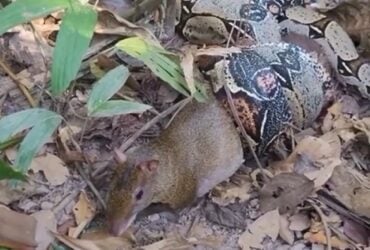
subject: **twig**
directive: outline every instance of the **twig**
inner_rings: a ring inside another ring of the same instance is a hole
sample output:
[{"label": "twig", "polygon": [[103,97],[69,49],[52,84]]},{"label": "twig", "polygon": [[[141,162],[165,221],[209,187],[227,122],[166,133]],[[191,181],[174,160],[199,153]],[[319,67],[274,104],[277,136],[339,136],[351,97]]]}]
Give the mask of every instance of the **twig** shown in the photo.
[{"label": "twig", "polygon": [[317,206],[313,200],[309,199],[307,199],[307,200],[316,211],[319,215],[323,224],[327,240],[327,248],[328,250],[332,250],[331,241],[331,233],[326,220],[325,216],[320,207]]},{"label": "twig", "polygon": [[[119,151],[124,152],[128,149],[137,138],[144,132],[160,120],[169,115],[175,111],[183,105],[189,102],[192,98],[193,97],[189,97],[177,103],[161,113],[158,114],[158,115],[148,122],[140,129],[128,139],[124,142],[123,142],[119,148]],[[92,176],[95,177],[105,170],[113,159],[113,155],[107,159],[107,163],[92,173]]]},{"label": "twig", "polygon": [[104,200],[101,196],[99,192],[90,180],[80,165],[81,164],[75,163],[75,165],[79,173],[91,190],[97,198],[99,202],[100,202],[104,209],[105,210],[107,206]]},{"label": "twig", "polygon": [[5,63],[0,58],[0,66],[10,78],[14,81],[17,86],[21,91],[26,98],[29,103],[33,108],[37,107],[37,105],[35,101],[29,92],[26,86],[23,85],[18,78]]},{"label": "twig", "polygon": [[78,190],[74,190],[57,204],[57,205],[52,208],[53,213],[56,214],[58,213],[67,206],[70,202],[76,198],[79,193],[84,187],[83,187]]},{"label": "twig", "polygon": [[118,13],[121,17],[127,20],[132,21],[136,21],[137,18],[146,12],[151,12],[160,6],[162,0],[145,0],[131,8],[127,9],[123,12]]},{"label": "twig", "polygon": [[183,102],[182,106],[181,104],[180,106],[175,112],[171,118],[166,125],[165,128],[167,128],[179,112],[185,107],[188,102]]},{"label": "twig", "polygon": [[122,152],[126,151],[139,136],[148,129],[160,120],[177,110],[177,109],[185,104],[187,104],[192,98],[193,97],[189,97],[177,103],[161,113],[148,122],[140,129],[122,144],[119,149]]},{"label": "twig", "polygon": [[240,129],[243,136],[246,140],[249,148],[260,170],[265,182],[267,182],[268,178],[267,177],[256,153],[252,145],[252,143],[251,139],[248,134],[247,134],[243,125],[240,120],[235,107],[233,101],[232,97],[227,85],[224,85],[224,89],[226,93],[229,105],[232,112],[233,116],[237,123]]},{"label": "twig", "polygon": [[[243,136],[246,140],[249,148],[261,172],[265,182],[266,181],[268,180],[261,163],[260,162],[258,157],[255,152],[253,148],[252,143],[250,138],[246,132],[244,127],[240,120],[233,102],[233,99],[229,90],[228,86],[224,84],[223,86],[226,93],[229,106],[232,112],[233,116],[239,127]],[[235,25],[233,25],[229,36],[227,41],[226,48],[228,48],[232,39],[232,34],[234,30],[235,26]],[[226,55],[224,55],[223,59],[226,60]],[[234,24],[235,24],[236,20],[235,19]]]},{"label": "twig", "polygon": [[363,250],[363,249],[357,246],[356,242],[355,242],[347,236],[342,232],[340,231],[336,228],[330,225],[329,226],[329,227],[334,233],[335,234],[340,238],[343,240],[347,241],[350,244],[357,250]]},{"label": "twig", "polygon": [[37,99],[36,97],[38,103],[40,103],[42,100],[44,92],[54,101],[54,97],[47,91],[46,90],[46,84],[48,80],[48,71],[49,65],[46,58],[43,44],[45,44],[45,40],[37,31],[33,23],[31,21],[29,24],[32,30],[32,32],[38,47],[40,51],[41,56],[42,56],[45,73],[43,79],[42,86],[40,86],[41,91],[40,92],[38,95]]}]

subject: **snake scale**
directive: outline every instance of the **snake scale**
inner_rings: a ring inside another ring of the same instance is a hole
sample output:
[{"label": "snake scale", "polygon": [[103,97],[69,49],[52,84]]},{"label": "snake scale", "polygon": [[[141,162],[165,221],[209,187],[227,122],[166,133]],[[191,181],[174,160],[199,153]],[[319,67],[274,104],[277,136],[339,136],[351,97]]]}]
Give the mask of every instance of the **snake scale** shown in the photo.
[{"label": "snake scale", "polygon": [[[192,43],[198,44],[219,45],[225,44],[229,40],[234,43],[239,37],[251,37],[257,42],[252,47],[243,48],[238,52],[230,53],[225,57],[216,62],[213,68],[204,73],[210,77],[216,95],[227,107],[227,97],[222,85],[226,84],[231,92],[238,116],[246,131],[256,144],[258,153],[262,153],[274,140],[278,136],[287,129],[287,124],[291,123],[301,128],[309,126],[317,117],[321,111],[325,102],[325,94],[331,80],[331,75],[323,65],[311,54],[300,46],[285,41],[284,37],[292,33],[304,36],[317,44],[324,53],[339,80],[356,88],[364,98],[370,98],[370,61],[361,57],[358,53],[354,44],[350,37],[342,27],[332,18],[311,8],[307,8],[307,0],[177,0],[181,12],[178,17],[177,28],[186,39]],[[328,4],[334,0],[317,0],[314,4],[325,2],[325,6],[331,9],[338,6]]]}]

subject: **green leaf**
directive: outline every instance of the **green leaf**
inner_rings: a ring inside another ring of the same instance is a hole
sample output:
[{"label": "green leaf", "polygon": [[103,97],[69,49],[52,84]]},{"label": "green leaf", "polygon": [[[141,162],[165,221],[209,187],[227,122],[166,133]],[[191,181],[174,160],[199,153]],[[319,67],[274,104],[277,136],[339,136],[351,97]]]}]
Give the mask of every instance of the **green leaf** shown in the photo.
[{"label": "green leaf", "polygon": [[71,82],[76,76],[79,70],[82,59],[87,50],[94,31],[97,20],[97,13],[89,6],[80,4],[75,0],[74,4],[71,4],[70,8],[67,9],[64,17],[57,37],[56,44],[53,54],[53,58],[51,82],[51,87],[53,94],[57,95],[60,94],[68,88]]},{"label": "green leaf", "polygon": [[62,120],[59,115],[55,115],[39,123],[34,126],[25,137],[20,145],[19,151],[18,151],[15,162],[16,168],[22,172],[25,172],[28,168],[33,158],[47,140],[53,133],[57,127],[58,127]]},{"label": "green leaf", "polygon": [[0,10],[0,36],[9,29],[15,26],[32,20],[36,18],[41,17],[56,11],[66,8],[70,4],[70,0],[17,0],[4,8]]},{"label": "green leaf", "polygon": [[[149,41],[146,41],[139,37],[131,37],[118,42],[116,45],[117,48],[124,51],[128,54],[142,61],[161,79],[166,82],[172,87],[183,95],[188,96],[190,91],[187,85],[182,68],[180,64],[180,61],[177,55],[168,51],[161,47],[155,44],[150,44]],[[206,100],[206,95],[204,91],[198,86],[196,86],[198,90],[194,92],[193,95],[198,101],[202,101]]]},{"label": "green leaf", "polygon": [[11,166],[4,161],[0,159],[0,180],[9,179],[14,179],[24,181],[26,180],[26,176],[19,172],[14,170]]},{"label": "green leaf", "polygon": [[16,136],[18,137],[11,138],[7,140],[4,142],[0,143],[0,151],[1,151],[8,148],[13,146],[21,142],[23,138],[23,136]]},{"label": "green leaf", "polygon": [[133,113],[141,113],[151,108],[151,106],[135,102],[118,100],[114,100],[103,103],[91,114],[91,116],[96,117],[106,117],[110,116],[126,114]]},{"label": "green leaf", "polygon": [[34,109],[29,109],[22,111],[20,111],[4,117],[0,119],[0,143],[4,142],[9,138],[18,133],[35,125],[56,115],[55,113],[41,108],[32,108]]},{"label": "green leaf", "polygon": [[51,135],[61,122],[62,117],[55,113],[45,109],[37,108],[22,111],[3,117],[0,121],[0,143],[3,142],[14,135],[26,129],[33,127],[24,138],[20,145],[19,151],[18,151],[15,162],[16,168],[22,172],[26,171],[32,159],[45,142]]},{"label": "green leaf", "polygon": [[166,51],[156,45],[148,43],[142,39],[138,37],[132,37],[123,40],[117,43],[116,47],[124,51],[128,54],[144,62],[156,75],[175,89],[179,92],[186,96],[189,96],[189,93],[186,89],[185,80],[180,65],[175,63],[171,59],[164,55]]},{"label": "green leaf", "polygon": [[111,98],[126,82],[129,75],[129,70],[125,66],[121,65],[115,68],[104,75],[93,87],[92,91],[90,95],[87,103],[88,115],[90,115],[96,111],[99,107],[101,105]]}]

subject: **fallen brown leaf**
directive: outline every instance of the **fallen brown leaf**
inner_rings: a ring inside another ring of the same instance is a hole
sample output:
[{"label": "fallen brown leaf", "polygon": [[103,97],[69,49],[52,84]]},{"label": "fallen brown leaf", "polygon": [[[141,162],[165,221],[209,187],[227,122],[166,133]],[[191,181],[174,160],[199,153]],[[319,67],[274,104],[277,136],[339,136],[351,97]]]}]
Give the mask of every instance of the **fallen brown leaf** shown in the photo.
[{"label": "fallen brown leaf", "polygon": [[95,32],[99,34],[103,34],[118,35],[126,37],[137,36],[143,38],[147,41],[156,44],[160,46],[160,42],[158,40],[151,31],[146,28],[136,25],[124,19],[112,12],[106,9],[100,8],[98,6],[98,22],[95,28]]},{"label": "fallen brown leaf", "polygon": [[279,211],[276,209],[266,213],[260,217],[252,224],[248,228],[240,237],[238,241],[239,246],[244,250],[248,250],[252,248],[264,248],[261,244],[266,236],[270,237],[272,241],[276,240],[278,236],[280,227],[280,218]]},{"label": "fallen brown leaf", "polygon": [[54,237],[50,231],[52,232],[56,232],[57,224],[55,216],[53,212],[49,210],[43,210],[37,212],[31,215],[36,219],[37,223],[37,224],[35,232],[35,238],[38,243],[38,245],[37,249],[44,250],[42,249],[47,249],[50,244],[54,241]]},{"label": "fallen brown leaf", "polygon": [[237,174],[232,177],[233,181],[222,183],[214,188],[212,192],[211,200],[221,206],[225,206],[234,203],[238,200],[241,202],[247,201],[251,197],[249,192],[252,186],[252,181],[248,175]]},{"label": "fallen brown leaf", "polygon": [[288,215],[286,214],[284,215],[280,215],[280,223],[279,236],[286,242],[291,245],[294,243],[294,232],[289,228],[289,224]]},{"label": "fallen brown leaf", "polygon": [[4,206],[0,206],[0,245],[11,247],[16,247],[35,248],[38,244],[35,238],[35,234],[37,225],[36,219],[30,216],[10,210]]},{"label": "fallen brown leaf", "polygon": [[294,215],[289,218],[290,223],[289,228],[290,229],[294,231],[299,231],[299,232],[307,229],[310,228],[311,222],[309,218],[306,214],[299,213]]},{"label": "fallen brown leaf", "polygon": [[95,215],[96,208],[95,207],[91,200],[89,200],[85,192],[81,192],[79,197],[79,201],[74,205],[73,211],[77,225],[77,227],[75,228],[70,228],[68,235],[74,238],[76,238],[82,231],[88,223],[92,220]]},{"label": "fallen brown leaf", "polygon": [[196,92],[193,70],[194,70],[194,59],[193,54],[196,49],[196,46],[188,46],[183,49],[183,51],[180,64],[183,70],[186,82],[188,86],[191,93],[192,94]]},{"label": "fallen brown leaf", "polygon": [[241,228],[241,229],[245,228],[246,223],[245,222],[245,212],[242,208],[243,204],[232,204],[228,206],[220,206],[216,204],[209,202],[208,201],[206,205],[204,208],[206,219],[216,224],[232,228]]},{"label": "fallen brown leaf", "polygon": [[60,158],[55,155],[48,153],[45,155],[39,156],[34,158],[31,163],[30,167],[35,173],[41,171],[44,173],[45,177],[51,185],[55,186],[63,184],[67,179],[70,174],[68,169],[65,165],[65,164]]},{"label": "fallen brown leaf", "polygon": [[202,245],[214,247],[214,244],[209,240],[201,240],[194,237],[185,238],[180,235],[176,234],[172,234],[167,238],[149,245],[139,247],[138,250],[172,250],[176,249],[187,250],[192,250],[194,249],[194,245]]},{"label": "fallen brown leaf", "polygon": [[348,218],[344,218],[344,227],[343,225],[344,234],[357,243],[364,245],[364,246],[369,245],[369,240],[370,230],[367,229],[363,226],[356,222]]},{"label": "fallen brown leaf", "polygon": [[337,194],[337,198],[346,206],[357,214],[363,216],[370,217],[370,179],[352,166],[347,162],[342,162],[344,163],[335,168],[332,176],[329,182],[330,188]]},{"label": "fallen brown leaf", "polygon": [[[309,241],[309,242],[318,244],[327,245],[327,239],[324,231],[320,231],[316,233],[314,233],[308,232],[304,234],[304,239]],[[333,236],[330,238],[332,247],[338,249],[343,250],[348,249],[349,245],[349,244],[335,236]]]},{"label": "fallen brown leaf", "polygon": [[55,237],[66,245],[74,250],[94,250],[117,249],[123,249],[128,250],[133,249],[131,240],[124,235],[121,237],[114,237],[108,234],[104,231],[98,231],[93,234],[89,234],[89,239],[77,239],[64,235],[58,234],[54,234]]},{"label": "fallen brown leaf", "polygon": [[276,176],[269,182],[260,190],[260,209],[262,213],[278,208],[280,213],[283,214],[289,212],[293,212],[296,206],[303,201],[307,196],[311,194],[314,189],[314,183],[305,176],[294,173],[283,173]]}]

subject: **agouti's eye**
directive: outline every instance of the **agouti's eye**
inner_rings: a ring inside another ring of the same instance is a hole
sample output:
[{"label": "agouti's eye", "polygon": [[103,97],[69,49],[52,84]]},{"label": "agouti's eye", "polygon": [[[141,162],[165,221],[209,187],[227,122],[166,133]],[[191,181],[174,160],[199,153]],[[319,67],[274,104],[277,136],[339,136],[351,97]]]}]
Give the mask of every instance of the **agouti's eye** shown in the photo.
[{"label": "agouti's eye", "polygon": [[140,190],[136,195],[136,199],[139,200],[141,199],[143,194],[143,190]]}]

